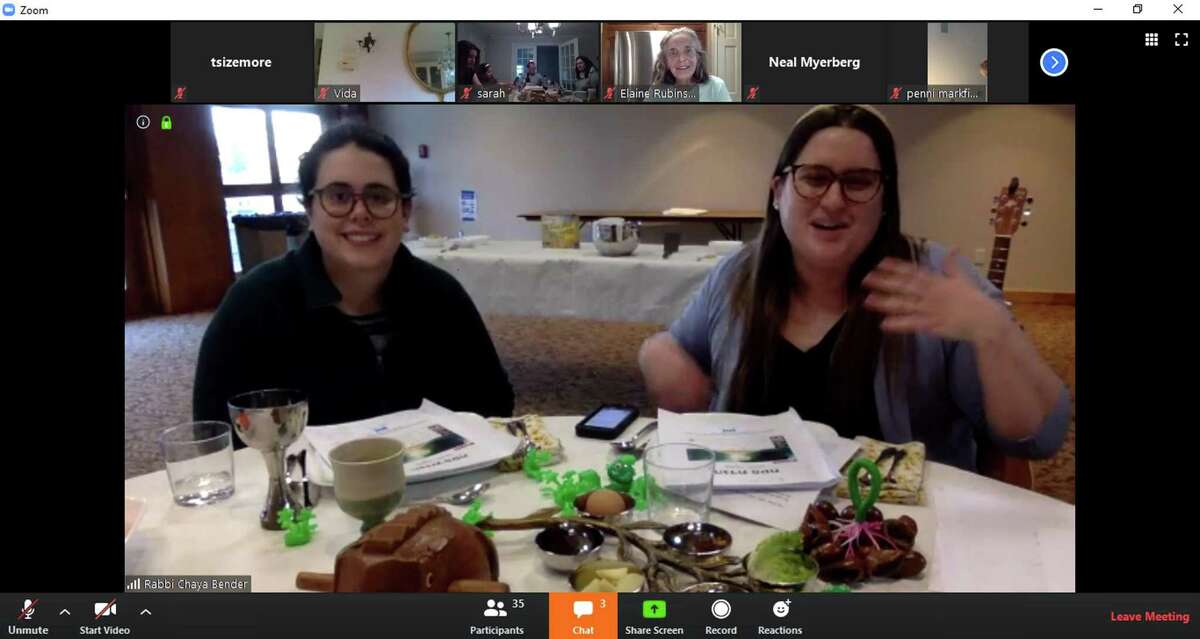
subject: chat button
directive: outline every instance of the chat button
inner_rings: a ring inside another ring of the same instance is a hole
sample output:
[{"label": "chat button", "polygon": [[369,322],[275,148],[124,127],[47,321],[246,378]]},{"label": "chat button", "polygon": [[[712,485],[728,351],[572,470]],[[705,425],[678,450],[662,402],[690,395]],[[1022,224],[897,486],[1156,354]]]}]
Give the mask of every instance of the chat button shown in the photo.
[{"label": "chat button", "polygon": [[550,612],[549,635],[550,639],[617,639],[617,597],[615,593],[550,593]]}]

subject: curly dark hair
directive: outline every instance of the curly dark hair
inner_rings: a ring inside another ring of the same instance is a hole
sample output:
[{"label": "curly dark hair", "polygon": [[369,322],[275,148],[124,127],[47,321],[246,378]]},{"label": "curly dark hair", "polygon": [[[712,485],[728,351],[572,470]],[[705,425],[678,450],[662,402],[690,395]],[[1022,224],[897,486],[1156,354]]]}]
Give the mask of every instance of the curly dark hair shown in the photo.
[{"label": "curly dark hair", "polygon": [[315,186],[320,162],[327,153],[351,144],[381,156],[388,161],[392,168],[397,187],[403,199],[408,200],[414,195],[408,161],[397,144],[392,138],[361,122],[352,121],[339,124],[323,132],[309,150],[300,157],[299,178],[302,200],[306,207],[311,205],[312,197],[311,192]]}]

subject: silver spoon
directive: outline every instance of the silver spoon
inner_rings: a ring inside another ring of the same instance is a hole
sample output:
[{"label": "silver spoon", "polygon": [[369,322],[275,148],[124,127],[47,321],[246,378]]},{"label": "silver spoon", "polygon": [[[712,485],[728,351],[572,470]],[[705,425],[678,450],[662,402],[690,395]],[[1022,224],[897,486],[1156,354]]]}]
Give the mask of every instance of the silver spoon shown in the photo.
[{"label": "silver spoon", "polygon": [[634,436],[626,439],[614,441],[610,443],[618,453],[629,453],[644,447],[645,442],[639,443],[639,441],[657,429],[658,421],[652,421],[635,434]]},{"label": "silver spoon", "polygon": [[530,451],[536,448],[536,445],[529,434],[526,426],[523,420],[517,419],[512,421],[508,422],[507,427],[510,432],[521,437],[522,442],[515,456],[519,457],[523,459]]},{"label": "silver spoon", "polygon": [[487,482],[481,482],[473,485],[462,491],[438,497],[433,500],[436,502],[462,506],[469,504],[489,489],[491,485]]}]

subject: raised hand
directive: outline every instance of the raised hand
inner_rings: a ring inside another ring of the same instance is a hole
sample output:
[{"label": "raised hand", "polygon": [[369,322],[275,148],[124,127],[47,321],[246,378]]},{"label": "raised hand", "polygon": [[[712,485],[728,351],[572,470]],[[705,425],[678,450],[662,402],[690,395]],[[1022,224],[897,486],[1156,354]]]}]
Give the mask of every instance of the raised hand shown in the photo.
[{"label": "raised hand", "polygon": [[926,332],[943,338],[975,342],[995,333],[1008,319],[1007,312],[995,301],[990,298],[963,273],[957,261],[957,252],[950,252],[943,267],[945,275],[920,268],[913,263],[886,257],[862,282],[871,291],[864,303],[867,308],[885,315],[880,328],[888,332],[903,333]]}]

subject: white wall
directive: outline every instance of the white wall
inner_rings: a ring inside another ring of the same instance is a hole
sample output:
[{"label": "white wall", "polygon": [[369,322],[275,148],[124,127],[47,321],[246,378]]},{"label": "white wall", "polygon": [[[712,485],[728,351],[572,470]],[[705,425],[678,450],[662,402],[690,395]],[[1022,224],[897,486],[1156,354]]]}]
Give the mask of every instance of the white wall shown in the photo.
[{"label": "white wall", "polygon": [[[436,101],[438,96],[425,90],[411,74],[407,61],[407,36],[411,23],[324,23],[323,44],[317,84],[357,84],[361,86],[361,100],[365,102],[415,102]],[[357,61],[355,71],[346,71],[339,68],[339,60],[346,54],[355,54]],[[356,43],[370,32],[377,43],[369,54]]]},{"label": "white wall", "polygon": [[980,73],[980,63],[987,58],[987,23],[948,23],[948,33],[941,33],[942,23],[928,23],[928,43],[927,84],[932,85],[975,85],[986,84],[986,80]]},{"label": "white wall", "polygon": [[[371,106],[370,121],[396,138],[410,159],[417,191],[415,229],[422,234],[484,233],[499,239],[540,239],[539,225],[518,219],[517,214],[543,210],[659,210],[674,206],[732,210],[764,210],[768,181],[780,149],[794,122],[808,107],[762,105],[751,108],[711,105],[656,105],[513,107],[491,105],[425,106]],[[1007,286],[1015,290],[1074,291],[1075,238],[1075,119],[1073,107],[945,105],[881,107],[892,126],[900,155],[903,227],[906,232],[958,247],[971,258],[978,247],[990,251],[993,236],[987,223],[992,196],[1016,174],[1031,189],[1036,205],[1032,223],[1015,237]],[[467,224],[457,220],[460,190],[477,191],[479,220]],[[719,237],[710,226],[686,225],[684,241],[705,241]],[[430,158],[417,158],[417,145],[429,144]],[[661,231],[646,233],[651,242]]]},{"label": "white wall", "polygon": [[1021,178],[1034,200],[1029,226],[1019,229],[1013,241],[1005,289],[1075,292],[1075,107],[1004,105],[962,107],[945,105],[913,108],[892,107],[886,111],[892,123],[900,157],[903,225],[905,232],[955,245],[973,259],[973,250],[983,247],[989,256],[994,235],[987,222],[993,198],[1013,175]]}]

